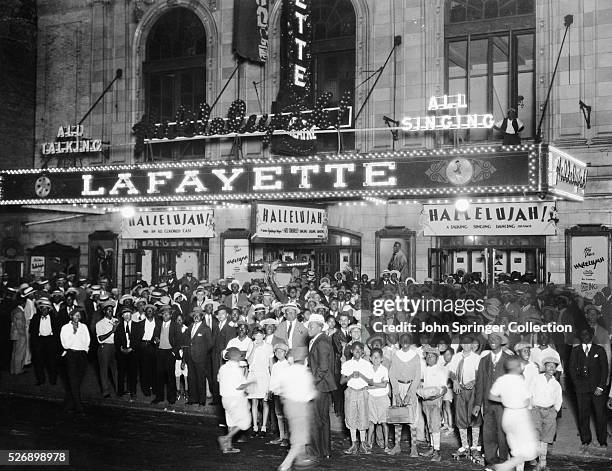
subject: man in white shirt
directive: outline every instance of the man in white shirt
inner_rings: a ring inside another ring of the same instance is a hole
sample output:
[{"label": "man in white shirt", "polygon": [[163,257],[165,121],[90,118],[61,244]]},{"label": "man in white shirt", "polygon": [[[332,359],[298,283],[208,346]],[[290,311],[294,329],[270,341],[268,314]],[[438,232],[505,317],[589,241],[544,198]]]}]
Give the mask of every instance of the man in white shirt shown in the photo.
[{"label": "man in white shirt", "polygon": [[90,343],[90,338],[88,329],[84,324],[80,322],[82,308],[77,307],[71,311],[70,322],[63,326],[60,333],[60,337],[62,346],[65,350],[65,360],[67,380],[65,387],[66,392],[65,401],[65,409],[69,412],[83,413],[83,408],[81,400],[81,386],[87,367],[87,354]]},{"label": "man in white shirt", "polygon": [[113,317],[114,305],[114,301],[107,301],[102,304],[102,310],[104,317],[96,323],[95,328],[96,334],[99,344],[97,355],[98,356],[99,370],[102,392],[104,398],[109,398],[111,395],[111,385],[109,381],[109,373],[112,378],[114,387],[117,387],[117,369],[116,352],[114,342],[114,334],[118,324],[117,320]]}]

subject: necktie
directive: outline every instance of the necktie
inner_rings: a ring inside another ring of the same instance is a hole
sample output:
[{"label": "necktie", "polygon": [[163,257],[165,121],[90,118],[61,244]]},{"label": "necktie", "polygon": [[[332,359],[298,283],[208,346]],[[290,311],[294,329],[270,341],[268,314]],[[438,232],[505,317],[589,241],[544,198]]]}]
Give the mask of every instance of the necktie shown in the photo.
[{"label": "necktie", "polygon": [[287,336],[288,334],[288,340],[291,339],[292,329],[293,325],[293,321],[289,321],[288,326],[288,331]]},{"label": "necktie", "polygon": [[466,357],[462,356],[460,361],[459,362],[457,370],[457,380],[459,384],[463,385],[463,374],[464,362],[465,358]]},{"label": "necktie", "polygon": [[235,294],[234,297],[234,307],[238,306],[238,295]]},{"label": "necktie", "polygon": [[127,348],[130,348],[130,327],[129,322],[126,322],[125,331],[126,329],[126,344]]},{"label": "necktie", "polygon": [[126,322],[126,332],[129,336],[130,332],[130,327],[129,322]]},{"label": "necktie", "polygon": [[210,315],[207,315],[206,318],[206,323],[209,328],[211,328],[211,322]]},{"label": "necktie", "polygon": [[585,345],[584,352],[585,350],[585,356],[587,356],[587,358],[590,350],[590,349],[588,345]]}]

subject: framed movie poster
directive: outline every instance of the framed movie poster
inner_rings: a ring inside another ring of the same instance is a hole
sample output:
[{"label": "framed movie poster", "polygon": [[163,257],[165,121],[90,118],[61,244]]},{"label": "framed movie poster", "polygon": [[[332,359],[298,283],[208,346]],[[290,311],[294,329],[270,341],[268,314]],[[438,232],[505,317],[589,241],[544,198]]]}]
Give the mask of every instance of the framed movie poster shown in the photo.
[{"label": "framed movie poster", "polygon": [[248,266],[250,259],[250,232],[243,230],[229,230],[221,235],[222,245],[222,268],[223,276],[235,278],[238,273],[243,273],[248,271]]},{"label": "framed movie poster", "polygon": [[89,235],[89,277],[96,285],[102,277],[107,279],[109,288],[117,285],[117,267],[118,245],[118,237],[116,233],[109,231],[97,231]]},{"label": "framed movie poster", "polygon": [[567,260],[566,273],[567,283],[571,284],[579,294],[587,298],[593,298],[594,294],[609,285],[610,269],[610,243],[611,233],[610,229],[600,226],[579,226],[566,230],[566,256]]},{"label": "framed movie poster", "polygon": [[415,277],[415,268],[414,264],[415,256],[415,232],[402,227],[388,227],[376,232],[376,278],[380,278],[384,270],[396,270],[400,272],[400,277],[402,281],[409,277]]}]

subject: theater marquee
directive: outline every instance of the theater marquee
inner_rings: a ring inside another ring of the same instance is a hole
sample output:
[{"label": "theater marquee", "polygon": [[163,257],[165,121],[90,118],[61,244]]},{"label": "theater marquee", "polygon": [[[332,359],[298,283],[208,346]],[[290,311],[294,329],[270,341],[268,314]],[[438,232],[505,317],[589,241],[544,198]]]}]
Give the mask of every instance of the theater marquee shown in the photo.
[{"label": "theater marquee", "polygon": [[545,182],[540,180],[538,148],[532,145],[407,151],[362,154],[320,155],[303,158],[283,157],[272,159],[254,159],[235,162],[213,161],[183,162],[80,168],[62,168],[11,170],[0,172],[0,205],[99,203],[144,203],[301,200],[343,201],[368,197],[389,198],[445,197],[456,195],[518,195],[539,192]]}]

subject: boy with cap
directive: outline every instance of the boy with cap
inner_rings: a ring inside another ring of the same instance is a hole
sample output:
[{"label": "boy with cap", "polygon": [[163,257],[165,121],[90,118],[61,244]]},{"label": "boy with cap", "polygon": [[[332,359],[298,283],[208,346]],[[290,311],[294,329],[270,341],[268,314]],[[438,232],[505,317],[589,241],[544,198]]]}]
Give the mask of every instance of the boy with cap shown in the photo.
[{"label": "boy with cap", "polygon": [[249,408],[249,403],[245,391],[248,384],[239,363],[243,353],[237,347],[229,347],[226,352],[228,361],[220,367],[218,374],[218,379],[228,430],[228,434],[217,438],[221,449],[224,454],[237,453],[241,450],[232,447],[232,439],[238,432],[247,430],[251,425],[251,414]]},{"label": "boy with cap", "polygon": [[422,406],[431,442],[431,448],[426,452],[420,454],[420,456],[431,457],[431,461],[437,462],[441,461],[440,450],[440,436],[442,409],[442,400],[447,390],[448,372],[447,368],[438,363],[440,353],[438,347],[424,346],[423,350],[426,365],[423,371],[422,386],[416,393],[422,398]]},{"label": "boy with cap", "polygon": [[271,368],[271,374],[269,387],[270,391],[273,395],[272,401],[274,406],[274,410],[277,420],[279,434],[279,438],[269,442],[269,444],[278,445],[285,447],[289,446],[286,420],[284,416],[280,393],[283,377],[286,373],[287,369],[290,365],[286,357],[290,348],[286,344],[281,342],[274,345],[274,353],[276,361]]},{"label": "boy with cap", "polygon": [[547,468],[546,464],[547,449],[548,445],[553,443],[556,433],[556,427],[557,415],[561,408],[563,399],[561,386],[555,378],[555,374],[560,363],[560,357],[556,352],[552,351],[552,353],[542,359],[542,363],[544,367],[544,372],[536,376],[531,384],[532,419],[538,436],[538,455],[539,461],[537,467],[537,471],[545,471]]}]

